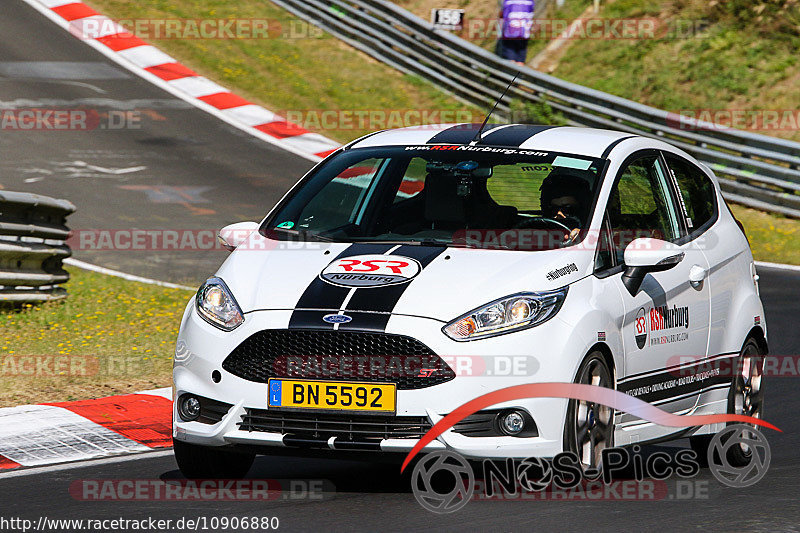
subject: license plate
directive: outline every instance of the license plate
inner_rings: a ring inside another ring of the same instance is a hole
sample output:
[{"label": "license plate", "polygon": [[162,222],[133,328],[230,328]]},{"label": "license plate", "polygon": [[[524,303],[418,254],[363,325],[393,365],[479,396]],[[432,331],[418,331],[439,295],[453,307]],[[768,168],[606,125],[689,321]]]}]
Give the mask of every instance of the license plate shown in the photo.
[{"label": "license plate", "polygon": [[396,385],[391,383],[368,383],[273,379],[269,379],[268,407],[313,410],[328,410],[391,413],[396,412]]}]

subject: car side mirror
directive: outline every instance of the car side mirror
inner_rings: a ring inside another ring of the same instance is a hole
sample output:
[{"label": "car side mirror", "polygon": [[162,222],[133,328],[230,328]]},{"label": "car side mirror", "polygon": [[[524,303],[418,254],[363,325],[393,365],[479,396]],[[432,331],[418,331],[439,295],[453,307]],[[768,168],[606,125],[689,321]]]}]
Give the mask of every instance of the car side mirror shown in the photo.
[{"label": "car side mirror", "polygon": [[639,238],[632,241],[626,248],[624,252],[625,271],[622,276],[622,282],[633,297],[637,294],[645,277],[648,273],[661,272],[673,268],[683,260],[685,255],[678,245],[662,240],[651,238]]},{"label": "car side mirror", "polygon": [[221,229],[218,234],[218,240],[223,247],[229,251],[233,251],[241,244],[246,241],[252,232],[257,230],[260,225],[256,222],[241,222],[228,225]]}]

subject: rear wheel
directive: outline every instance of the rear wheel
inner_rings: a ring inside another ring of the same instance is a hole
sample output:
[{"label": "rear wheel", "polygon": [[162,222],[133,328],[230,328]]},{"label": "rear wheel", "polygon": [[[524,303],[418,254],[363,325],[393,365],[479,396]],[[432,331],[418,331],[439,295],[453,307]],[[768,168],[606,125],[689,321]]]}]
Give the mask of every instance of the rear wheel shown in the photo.
[{"label": "rear wheel", "polygon": [[239,479],[244,477],[250,469],[255,459],[255,455],[233,451],[222,448],[202,446],[173,439],[173,445],[176,461],[181,472],[188,479]]},{"label": "rear wheel", "polygon": [[[746,342],[737,361],[736,372],[728,396],[728,413],[750,416],[759,419],[763,418],[763,409],[764,395],[762,386],[764,354],[756,339],[750,338]],[[730,448],[727,459],[732,466],[745,466],[750,463],[752,451],[747,444],[741,443]],[[691,445],[704,465],[707,464],[707,455],[712,435],[690,436]]]},{"label": "rear wheel", "polygon": [[[607,406],[578,400],[569,400],[564,435],[564,451],[576,453],[584,469],[600,467],[602,459],[602,450],[613,447],[614,428],[613,419],[613,409]],[[613,388],[613,383],[610,371],[601,352],[592,352],[586,357],[577,374],[575,382],[581,384],[585,384],[608,388]]]}]

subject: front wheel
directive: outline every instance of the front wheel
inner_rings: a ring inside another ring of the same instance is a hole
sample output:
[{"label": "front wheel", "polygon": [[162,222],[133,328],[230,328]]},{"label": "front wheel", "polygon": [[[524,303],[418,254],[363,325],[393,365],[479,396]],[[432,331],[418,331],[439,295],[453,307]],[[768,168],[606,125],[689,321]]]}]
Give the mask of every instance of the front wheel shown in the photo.
[{"label": "front wheel", "polygon": [[[568,403],[567,416],[564,433],[564,451],[575,453],[581,462],[584,469],[599,468],[602,460],[602,450],[613,447],[614,429],[612,408],[604,405],[572,399]],[[613,383],[610,371],[601,352],[592,352],[585,359],[578,371],[575,382],[581,384],[585,384],[608,388],[613,388]]]},{"label": "front wheel", "polygon": [[[759,419],[763,418],[763,410],[764,394],[762,386],[764,353],[755,339],[751,338],[746,341],[738,359],[735,373],[728,396],[728,413],[750,416]],[[729,448],[727,459],[732,466],[742,467],[750,463],[752,451],[747,444],[741,443]],[[690,436],[690,442],[702,464],[707,464],[708,448],[712,439],[711,435]]]},{"label": "front wheel", "polygon": [[202,446],[173,439],[173,447],[176,461],[181,472],[187,479],[242,479],[250,469],[255,459],[255,455],[233,451],[222,448]]}]

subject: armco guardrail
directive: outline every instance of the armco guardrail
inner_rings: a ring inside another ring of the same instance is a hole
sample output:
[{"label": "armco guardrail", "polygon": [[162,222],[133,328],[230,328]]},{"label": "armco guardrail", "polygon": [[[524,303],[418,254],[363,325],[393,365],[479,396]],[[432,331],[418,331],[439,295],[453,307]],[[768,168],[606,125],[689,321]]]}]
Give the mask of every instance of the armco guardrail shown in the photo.
[{"label": "armco guardrail", "polygon": [[68,281],[69,275],[63,268],[63,260],[71,255],[70,249],[65,243],[70,232],[66,225],[66,217],[76,210],[72,203],[34,194],[0,191],[0,302],[41,302],[64,298],[67,292],[58,285]]},{"label": "armco guardrail", "polygon": [[[713,169],[719,178],[723,193],[729,200],[756,208],[800,218],[800,143],[738,130],[722,130],[710,123],[682,120],[671,113],[571,83],[503,60],[483,49],[447,32],[433,29],[430,23],[384,0],[272,0],[275,4],[312,23],[367,54],[404,72],[428,79],[466,102],[485,107],[489,107],[518,73],[518,81],[509,92],[512,98],[533,101],[546,100],[552,108],[560,112],[571,124],[613,129],[663,139],[685,150]],[[498,108],[501,113],[509,113],[508,104],[502,103]]]}]

